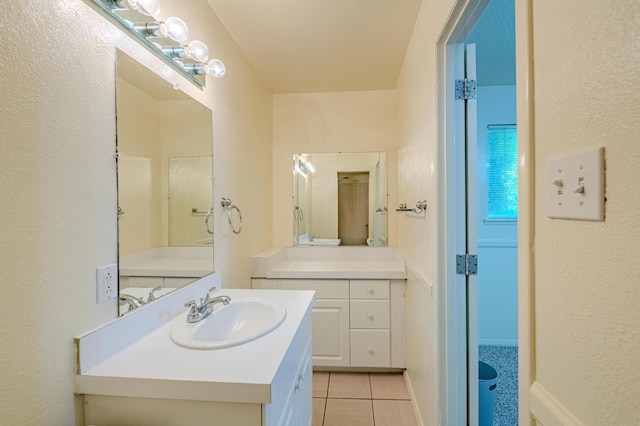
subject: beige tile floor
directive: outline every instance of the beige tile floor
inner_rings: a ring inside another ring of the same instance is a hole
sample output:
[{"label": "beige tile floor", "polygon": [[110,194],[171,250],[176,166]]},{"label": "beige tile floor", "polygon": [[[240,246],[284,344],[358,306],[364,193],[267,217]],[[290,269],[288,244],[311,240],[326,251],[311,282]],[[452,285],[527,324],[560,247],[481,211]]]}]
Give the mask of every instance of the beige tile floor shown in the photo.
[{"label": "beige tile floor", "polygon": [[395,373],[361,373],[313,372],[313,426],[417,426],[414,413],[403,375]]}]

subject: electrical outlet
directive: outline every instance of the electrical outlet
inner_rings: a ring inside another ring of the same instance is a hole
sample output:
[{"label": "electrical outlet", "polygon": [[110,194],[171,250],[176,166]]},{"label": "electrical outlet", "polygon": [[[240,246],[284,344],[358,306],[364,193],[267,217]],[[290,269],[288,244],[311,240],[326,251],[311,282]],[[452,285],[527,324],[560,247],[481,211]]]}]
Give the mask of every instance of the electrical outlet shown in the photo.
[{"label": "electrical outlet", "polygon": [[117,288],[117,275],[118,273],[117,264],[111,264],[97,268],[97,288],[96,286],[97,303],[103,303],[110,299],[116,298],[118,289]]}]

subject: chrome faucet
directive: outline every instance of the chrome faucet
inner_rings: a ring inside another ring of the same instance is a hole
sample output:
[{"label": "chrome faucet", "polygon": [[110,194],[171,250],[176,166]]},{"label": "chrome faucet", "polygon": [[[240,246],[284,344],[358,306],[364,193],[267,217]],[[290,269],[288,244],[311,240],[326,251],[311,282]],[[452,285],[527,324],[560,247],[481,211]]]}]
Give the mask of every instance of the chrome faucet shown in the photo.
[{"label": "chrome faucet", "polygon": [[221,303],[224,305],[228,305],[231,300],[230,296],[222,296],[210,297],[210,292],[215,290],[217,287],[212,287],[207,293],[204,299],[200,299],[200,305],[195,300],[191,300],[185,303],[185,307],[189,308],[186,320],[189,323],[195,323],[200,321],[211,313],[215,304]]},{"label": "chrome faucet", "polygon": [[150,301],[156,300],[155,292],[161,290],[162,288],[162,286],[158,286],[158,287],[153,288],[150,292],[147,299],[147,303],[152,302]]},{"label": "chrome faucet", "polygon": [[137,308],[143,305],[144,301],[141,299],[131,295],[124,293],[120,293],[119,296],[119,301],[120,305],[128,305],[128,309],[127,312],[128,312]]},{"label": "chrome faucet", "polygon": [[319,236],[320,235],[317,234],[313,235],[310,239],[310,241],[312,241],[316,239],[317,238],[319,238]]}]

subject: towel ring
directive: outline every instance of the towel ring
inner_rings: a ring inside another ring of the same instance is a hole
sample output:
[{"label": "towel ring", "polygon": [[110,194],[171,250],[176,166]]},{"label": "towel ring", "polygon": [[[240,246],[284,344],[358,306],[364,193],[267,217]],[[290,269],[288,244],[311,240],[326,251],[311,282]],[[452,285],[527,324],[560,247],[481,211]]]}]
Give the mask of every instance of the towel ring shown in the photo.
[{"label": "towel ring", "polygon": [[209,220],[212,215],[213,211],[213,207],[207,212],[205,220],[205,229],[207,233],[211,234],[215,233],[211,229],[209,225]]},{"label": "towel ring", "polygon": [[[228,220],[234,234],[238,234],[242,231],[243,225],[243,221],[241,212],[239,208],[234,204],[232,204],[228,209]],[[239,225],[237,230],[233,224],[233,223],[231,215],[234,209],[238,212],[239,220]]]}]

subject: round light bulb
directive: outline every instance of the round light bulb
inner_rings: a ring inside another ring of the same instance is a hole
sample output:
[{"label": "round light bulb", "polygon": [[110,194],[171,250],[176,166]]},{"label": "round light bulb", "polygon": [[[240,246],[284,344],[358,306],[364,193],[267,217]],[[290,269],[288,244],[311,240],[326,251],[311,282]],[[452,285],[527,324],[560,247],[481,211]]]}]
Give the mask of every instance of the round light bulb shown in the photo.
[{"label": "round light bulb", "polygon": [[206,66],[206,73],[211,76],[215,78],[220,78],[224,76],[226,71],[226,68],[223,62],[218,59],[211,59]]},{"label": "round light bulb", "polygon": [[160,0],[137,0],[135,1],[138,11],[148,16],[153,16],[157,14],[160,10]]},{"label": "round light bulb", "polygon": [[188,37],[188,28],[185,22],[179,18],[175,17],[170,17],[165,20],[164,23],[165,28],[167,37],[177,42],[181,43],[185,41]]},{"label": "round light bulb", "polygon": [[190,57],[198,62],[205,62],[208,58],[209,54],[208,47],[202,42],[198,40],[194,40],[189,43],[188,47],[190,52]]}]

